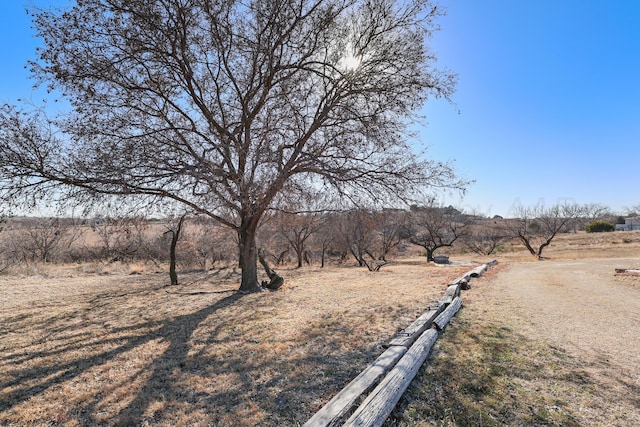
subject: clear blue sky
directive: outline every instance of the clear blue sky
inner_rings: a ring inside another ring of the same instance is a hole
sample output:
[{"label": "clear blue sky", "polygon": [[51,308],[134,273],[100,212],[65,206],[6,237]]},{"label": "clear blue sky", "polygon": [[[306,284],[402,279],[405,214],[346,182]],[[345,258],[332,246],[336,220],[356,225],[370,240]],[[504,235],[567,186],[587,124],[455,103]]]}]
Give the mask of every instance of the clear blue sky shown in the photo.
[{"label": "clear blue sky", "polygon": [[462,201],[453,200],[468,208],[475,208],[490,214],[508,214],[512,205],[518,202],[529,205],[542,200],[548,204],[568,199],[583,203],[602,203],[616,210],[640,203],[640,1],[622,0],[605,2],[592,0],[452,0],[443,2],[449,14],[441,20],[441,31],[435,34],[432,44],[438,55],[440,65],[448,67],[459,74],[459,83],[454,97],[455,107],[440,101],[430,103],[424,108],[429,127],[421,130],[421,140],[430,147],[430,154],[439,159],[456,159],[457,170],[476,181]]},{"label": "clear blue sky", "polygon": [[[617,210],[640,203],[640,0],[622,0],[605,2],[590,0],[442,0],[449,14],[440,21],[441,28],[431,42],[441,65],[459,74],[459,82],[453,105],[440,101],[430,101],[423,110],[428,126],[419,130],[420,143],[428,147],[428,155],[438,160],[454,160],[459,173],[476,181],[462,200],[452,196],[448,202],[489,214],[507,215],[514,203],[533,204],[542,201],[549,204],[568,199],[581,203],[598,202]],[[34,57],[37,40],[32,37],[31,23],[21,0],[7,0],[0,4],[0,100],[14,102],[19,98],[31,98],[38,104],[44,94],[31,91],[32,83],[24,66],[27,60]],[[36,4],[67,4],[66,0],[32,0]]]}]

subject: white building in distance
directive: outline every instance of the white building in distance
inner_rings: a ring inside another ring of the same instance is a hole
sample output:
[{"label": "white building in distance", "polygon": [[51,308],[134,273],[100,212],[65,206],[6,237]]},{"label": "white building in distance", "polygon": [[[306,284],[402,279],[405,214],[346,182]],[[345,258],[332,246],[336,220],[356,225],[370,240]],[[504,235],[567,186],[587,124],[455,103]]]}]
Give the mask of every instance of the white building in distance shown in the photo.
[{"label": "white building in distance", "polygon": [[615,230],[618,231],[623,231],[640,230],[640,217],[634,217],[632,218],[626,218],[625,220],[625,224],[616,224],[615,226]]}]

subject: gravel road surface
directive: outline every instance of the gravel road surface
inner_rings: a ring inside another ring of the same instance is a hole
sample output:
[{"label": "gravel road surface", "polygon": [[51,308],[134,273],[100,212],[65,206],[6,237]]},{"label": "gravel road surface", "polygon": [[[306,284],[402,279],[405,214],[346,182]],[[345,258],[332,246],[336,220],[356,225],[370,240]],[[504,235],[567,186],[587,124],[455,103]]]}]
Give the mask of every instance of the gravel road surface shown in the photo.
[{"label": "gravel road surface", "polygon": [[589,396],[558,396],[573,401],[574,409],[584,423],[590,425],[640,425],[640,276],[622,275],[614,273],[616,268],[640,268],[640,258],[608,258],[602,259],[553,260],[512,264],[493,279],[488,291],[492,299],[499,302],[500,314],[513,324],[514,329],[527,336],[563,350],[575,360],[580,370],[588,376],[588,382],[597,392],[590,392]]}]

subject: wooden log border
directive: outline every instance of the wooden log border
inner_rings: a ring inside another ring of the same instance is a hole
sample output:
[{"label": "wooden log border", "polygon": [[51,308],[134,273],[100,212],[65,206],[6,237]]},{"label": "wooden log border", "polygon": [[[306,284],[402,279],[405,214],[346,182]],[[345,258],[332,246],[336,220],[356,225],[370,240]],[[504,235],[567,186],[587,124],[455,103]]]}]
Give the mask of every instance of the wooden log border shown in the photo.
[{"label": "wooden log border", "polygon": [[[351,427],[380,427],[388,417],[428,356],[439,335],[462,305],[460,290],[468,289],[471,278],[479,277],[490,266],[497,264],[495,260],[475,268],[448,284],[443,297],[435,304],[429,306],[426,312],[399,333],[385,345],[386,349],[382,354],[306,422],[302,427],[332,427],[341,425]],[[363,402],[356,408],[356,402]]]}]

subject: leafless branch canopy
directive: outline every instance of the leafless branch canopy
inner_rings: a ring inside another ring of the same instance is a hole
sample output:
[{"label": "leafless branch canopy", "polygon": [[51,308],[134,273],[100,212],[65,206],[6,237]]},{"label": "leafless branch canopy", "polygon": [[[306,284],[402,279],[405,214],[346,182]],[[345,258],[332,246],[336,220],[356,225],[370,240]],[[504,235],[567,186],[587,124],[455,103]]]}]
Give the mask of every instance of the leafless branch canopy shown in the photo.
[{"label": "leafless branch canopy", "polygon": [[514,208],[515,219],[505,220],[505,225],[511,236],[517,238],[527,249],[532,255],[542,259],[542,251],[550,245],[555,236],[566,228],[572,220],[579,217],[584,211],[583,207],[574,203],[560,203],[547,207],[541,203],[530,206],[519,205]]},{"label": "leafless branch canopy", "polygon": [[214,206],[224,206],[237,213],[270,205],[281,191],[298,191],[310,186],[330,186],[348,195],[367,194],[376,198],[386,195],[406,194],[409,187],[423,185],[459,185],[448,165],[419,161],[404,144],[406,120],[429,94],[448,97],[453,90],[454,76],[433,69],[434,58],[424,45],[424,38],[433,28],[439,10],[426,2],[415,3],[339,1],[214,2],[199,0],[136,1],[94,0],[81,2],[66,13],[37,10],[35,23],[46,45],[32,66],[36,75],[64,93],[76,109],[66,120],[55,123],[65,133],[56,135],[40,118],[21,118],[17,110],[5,107],[2,120],[17,120],[12,127],[21,129],[20,143],[3,149],[4,161],[17,169],[12,174],[30,178],[27,185],[58,182],[110,194],[145,194],[172,198],[215,216]]},{"label": "leafless branch canopy", "polygon": [[257,226],[262,214],[286,197],[308,191],[332,191],[353,199],[406,198],[423,186],[465,187],[447,164],[418,159],[407,144],[407,124],[429,96],[449,98],[455,85],[455,75],[435,68],[435,57],[425,44],[442,12],[428,0],[400,2],[389,0],[283,0],[246,2],[199,0],[82,0],[66,11],[35,10],[35,26],[45,45],[31,65],[34,75],[63,93],[74,109],[65,117],[49,120],[39,113],[24,115],[18,107],[4,106],[0,115],[0,193],[6,198],[53,188],[67,195],[142,195],[172,200],[215,219],[241,233]]},{"label": "leafless branch canopy", "polygon": [[420,246],[426,250],[427,261],[433,261],[434,252],[440,248],[452,246],[457,240],[467,236],[469,232],[469,226],[473,221],[474,217],[466,214],[462,211],[457,209],[452,206],[444,206],[436,198],[432,198],[425,201],[422,206],[413,205],[409,216],[405,224],[404,232],[411,243]]}]

